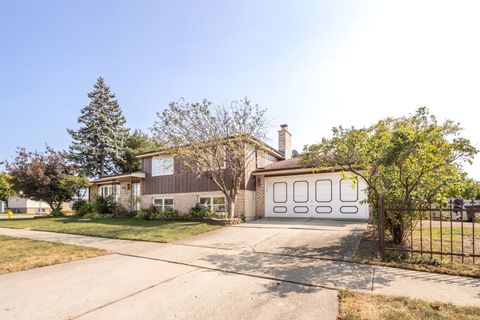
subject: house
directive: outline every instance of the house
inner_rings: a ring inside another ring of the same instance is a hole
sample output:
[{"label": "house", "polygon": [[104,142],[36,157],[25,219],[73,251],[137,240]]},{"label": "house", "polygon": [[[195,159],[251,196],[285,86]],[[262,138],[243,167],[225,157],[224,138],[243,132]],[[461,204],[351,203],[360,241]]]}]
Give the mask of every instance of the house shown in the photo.
[{"label": "house", "polygon": [[[296,157],[292,158],[291,135],[287,125],[282,125],[278,133],[278,150],[261,142],[254,159],[248,164],[243,185],[236,201],[236,215],[244,215],[248,219],[267,217],[298,217],[341,219],[367,219],[369,215],[367,204],[361,203],[366,197],[365,191],[366,185],[362,182],[357,184],[343,177],[341,173],[333,168],[318,169],[302,167]],[[143,153],[136,156],[142,160],[142,170],[138,172],[109,176],[94,180],[90,189],[90,199],[96,195],[113,196],[124,206],[131,211],[154,206],[162,210],[177,210],[180,214],[187,213],[197,203],[207,206],[220,212],[226,210],[225,198],[216,185],[206,176],[198,178],[194,174],[182,170],[182,162],[168,154],[168,149]]]},{"label": "house", "polygon": [[[15,196],[10,196],[7,200],[7,206],[12,212],[17,213],[40,214],[48,214],[52,211],[50,207],[46,202],[33,200],[26,198]],[[66,212],[72,210],[72,202],[62,203],[62,211]]]}]

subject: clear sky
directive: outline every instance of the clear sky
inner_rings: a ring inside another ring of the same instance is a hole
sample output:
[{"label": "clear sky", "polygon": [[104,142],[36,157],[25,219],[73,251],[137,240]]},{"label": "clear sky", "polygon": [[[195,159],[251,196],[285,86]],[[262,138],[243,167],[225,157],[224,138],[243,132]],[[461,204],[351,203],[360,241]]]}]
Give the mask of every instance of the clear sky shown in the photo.
[{"label": "clear sky", "polygon": [[[293,135],[294,147],[301,150],[304,144],[313,143],[330,134],[331,127],[338,125],[364,127],[385,116],[398,116],[414,112],[417,107],[426,106],[441,119],[449,118],[460,122],[465,129],[464,135],[480,146],[480,1],[318,1],[208,1],[108,1],[104,0],[60,1],[0,0],[0,89],[1,129],[0,159],[11,158],[17,146],[41,150],[45,143],[57,149],[67,149],[70,141],[66,128],[74,128],[81,108],[88,103],[87,95],[98,76],[102,76],[116,94],[127,118],[127,126],[147,131],[155,119],[155,113],[162,110],[169,102],[183,97],[191,102],[205,98],[220,103],[248,96],[252,101],[268,108],[270,123],[270,144],[276,145],[276,132],[278,124],[287,123]],[[476,160],[475,164],[467,169],[472,176],[480,180],[480,161]]]}]

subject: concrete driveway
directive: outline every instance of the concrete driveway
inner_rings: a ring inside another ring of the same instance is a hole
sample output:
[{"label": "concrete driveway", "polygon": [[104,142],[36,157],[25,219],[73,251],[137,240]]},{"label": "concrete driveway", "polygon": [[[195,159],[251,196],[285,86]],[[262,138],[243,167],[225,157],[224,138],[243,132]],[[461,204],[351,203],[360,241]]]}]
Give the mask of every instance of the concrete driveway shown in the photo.
[{"label": "concrete driveway", "polygon": [[0,229],[0,234],[96,247],[112,251],[111,255],[8,274],[0,277],[0,319],[222,319],[335,319],[337,312],[337,287],[391,294],[399,294],[463,304],[480,304],[480,280],[474,279],[362,265],[349,262],[365,225],[360,223],[311,220],[275,220],[265,219],[219,230],[169,244],[108,239],[26,230]]},{"label": "concrete driveway", "polygon": [[[335,222],[307,220],[275,220],[265,219],[223,229],[169,244],[118,240],[25,230],[1,229],[2,234],[103,248],[115,253],[111,255],[19,272],[0,276],[0,319],[165,319],[335,319],[337,311],[337,294],[333,284],[325,282],[328,277],[319,277],[316,268],[332,262],[316,258],[350,259],[364,226],[357,223]],[[367,272],[366,281],[362,284],[367,287],[371,277]],[[292,266],[301,267],[303,272],[295,272]]]},{"label": "concrete driveway", "polygon": [[268,218],[238,225],[232,228],[225,229],[212,233],[206,234],[176,242],[178,244],[207,247],[275,254],[350,261],[358,245],[366,226],[365,223],[350,221],[340,221],[309,219],[274,219]]}]

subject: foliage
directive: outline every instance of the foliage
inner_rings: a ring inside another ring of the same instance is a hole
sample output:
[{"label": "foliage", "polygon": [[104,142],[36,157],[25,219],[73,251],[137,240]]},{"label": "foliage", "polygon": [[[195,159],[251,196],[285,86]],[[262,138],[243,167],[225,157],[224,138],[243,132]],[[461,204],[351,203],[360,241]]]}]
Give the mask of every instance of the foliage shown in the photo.
[{"label": "foliage", "polygon": [[136,219],[151,220],[159,220],[163,219],[168,218],[178,217],[178,213],[175,211],[159,211],[148,209],[141,209],[135,216]]},{"label": "foliage", "polygon": [[102,214],[95,212],[91,212],[91,213],[84,214],[82,218],[87,219],[108,219],[113,218],[113,214]]},{"label": "foliage", "polygon": [[[206,99],[199,103],[190,103],[183,100],[170,103],[169,108],[157,114],[158,118],[152,129],[154,136],[159,144],[170,148],[171,154],[182,161],[182,169],[195,173],[198,177],[207,175],[225,195],[229,215],[233,218],[235,211],[235,202],[240,189],[245,182],[245,172],[252,161],[254,161],[257,150],[265,147],[258,141],[264,139],[266,123],[265,116],[266,110],[252,104],[247,98],[242,100],[234,101],[229,105],[215,105]],[[228,175],[223,169],[227,167]]]},{"label": "foliage", "polygon": [[125,148],[121,159],[119,160],[118,165],[121,172],[126,173],[133,172],[141,170],[141,161],[135,157],[139,153],[150,151],[160,148],[147,134],[143,133],[139,130],[135,130],[133,133],[129,134],[126,140],[125,144]]},{"label": "foliage", "polygon": [[210,210],[212,209],[203,206],[198,203],[193,207],[191,208],[189,214],[193,217],[206,217],[217,216],[217,214],[215,210]]},{"label": "foliage", "polygon": [[11,183],[13,177],[11,175],[4,173],[0,173],[0,201],[5,201],[7,200],[9,196],[14,196],[16,193]]},{"label": "foliage", "polygon": [[77,210],[77,215],[80,216],[84,216],[88,214],[94,213],[96,210],[96,208],[94,202],[85,202],[84,204],[80,206]]},{"label": "foliage", "polygon": [[87,177],[75,176],[75,168],[68,162],[64,152],[58,152],[47,146],[46,151],[42,153],[38,152],[29,152],[24,149],[17,150],[17,155],[13,162],[6,165],[7,169],[12,177],[12,182],[15,189],[21,196],[39,201],[45,201],[55,213],[60,211],[62,203],[74,200],[77,194],[83,189],[88,187],[89,183]]},{"label": "foliage", "polygon": [[95,212],[99,213],[100,214],[115,214],[117,210],[117,205],[115,199],[111,196],[101,197],[103,196],[97,196],[94,201]]},{"label": "foliage", "polygon": [[[468,140],[459,136],[462,130],[458,124],[448,120],[441,123],[425,108],[419,108],[414,115],[398,118],[386,118],[367,128],[360,129],[339,127],[333,129],[333,137],[329,139],[324,138],[321,143],[307,147],[306,152],[302,160],[305,165],[314,165],[320,167],[335,167],[346,172],[350,172],[352,180],[363,179],[368,186],[368,202],[375,208],[379,197],[386,196],[386,206],[397,208],[421,207],[433,202],[437,202],[452,194],[461,194],[465,180],[461,168],[463,162],[470,162],[477,151]],[[392,233],[395,243],[399,244],[403,242],[405,234],[404,230],[408,229],[411,218],[408,213],[390,213],[386,220],[388,229]]]},{"label": "foliage", "polygon": [[72,209],[76,212],[77,212],[89,201],[82,199],[75,201],[72,205]]},{"label": "foliage", "polygon": [[105,84],[104,79],[100,77],[94,85],[94,90],[88,94],[90,103],[81,110],[81,115],[78,119],[78,123],[82,126],[77,130],[67,129],[73,140],[70,147],[71,159],[75,162],[77,169],[85,175],[91,177],[96,177],[118,172],[118,162],[122,160],[125,143],[128,134],[128,130],[125,126],[126,121],[118,102],[115,98],[114,94],[110,92],[110,88]]}]

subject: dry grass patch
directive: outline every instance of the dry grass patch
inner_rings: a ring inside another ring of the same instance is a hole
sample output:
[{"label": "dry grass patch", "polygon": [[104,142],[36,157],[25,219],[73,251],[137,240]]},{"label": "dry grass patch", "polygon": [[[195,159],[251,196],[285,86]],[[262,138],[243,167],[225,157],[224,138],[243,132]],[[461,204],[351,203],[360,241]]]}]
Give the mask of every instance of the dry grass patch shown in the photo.
[{"label": "dry grass patch", "polygon": [[403,297],[395,297],[371,294],[360,293],[344,290],[339,291],[339,314],[336,320],[402,320],[406,319],[413,320],[417,319],[420,320],[445,320],[449,319],[454,320],[462,320],[479,319],[480,311],[480,307],[467,307],[444,303],[436,302],[429,302],[422,300]]},{"label": "dry grass patch", "polygon": [[412,270],[432,272],[452,275],[476,277],[480,279],[480,266],[479,261],[475,264],[471,263],[471,262],[460,264],[456,258],[453,263],[449,263],[449,257],[444,257],[444,261],[436,265],[428,264],[429,254],[424,254],[425,260],[421,260],[420,255],[415,253],[415,259],[407,260],[396,259],[400,256],[391,252],[387,252],[387,262],[382,262],[379,255],[378,240],[373,226],[369,225],[361,240],[354,257],[353,256],[353,261],[358,263],[394,267]]},{"label": "dry grass patch", "polygon": [[94,257],[108,253],[103,250],[79,246],[56,243],[4,236],[0,236],[0,274],[23,270],[66,262]]}]

